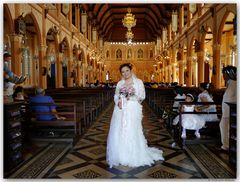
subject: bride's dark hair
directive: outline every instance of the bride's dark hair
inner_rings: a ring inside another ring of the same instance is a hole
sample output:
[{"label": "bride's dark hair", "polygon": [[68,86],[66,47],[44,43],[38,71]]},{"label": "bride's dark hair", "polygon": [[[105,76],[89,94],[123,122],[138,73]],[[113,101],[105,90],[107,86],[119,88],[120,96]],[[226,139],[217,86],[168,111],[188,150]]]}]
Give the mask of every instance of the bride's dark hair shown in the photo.
[{"label": "bride's dark hair", "polygon": [[123,63],[125,64],[121,64],[119,69],[120,71],[120,73],[123,67],[128,67],[131,71],[132,69],[132,64],[130,63]]}]

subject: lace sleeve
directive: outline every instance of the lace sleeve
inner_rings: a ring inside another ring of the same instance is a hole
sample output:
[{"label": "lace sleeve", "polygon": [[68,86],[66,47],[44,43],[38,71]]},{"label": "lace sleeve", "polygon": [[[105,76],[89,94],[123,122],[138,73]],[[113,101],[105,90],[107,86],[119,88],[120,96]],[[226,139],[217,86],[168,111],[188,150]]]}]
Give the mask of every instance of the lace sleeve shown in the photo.
[{"label": "lace sleeve", "polygon": [[140,103],[145,99],[145,88],[143,83],[142,80],[139,80],[138,85],[138,89],[136,93],[137,99]]}]

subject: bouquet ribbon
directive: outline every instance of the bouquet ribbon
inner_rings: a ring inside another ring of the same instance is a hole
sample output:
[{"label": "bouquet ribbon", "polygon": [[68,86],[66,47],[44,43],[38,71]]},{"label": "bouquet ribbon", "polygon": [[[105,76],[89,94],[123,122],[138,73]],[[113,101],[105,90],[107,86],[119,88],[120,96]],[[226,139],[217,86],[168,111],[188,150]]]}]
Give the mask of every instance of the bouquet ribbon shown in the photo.
[{"label": "bouquet ribbon", "polygon": [[124,135],[124,130],[126,130],[127,122],[127,106],[126,108],[127,104],[127,100],[126,97],[121,97],[122,111],[122,119],[121,124],[122,128],[122,132]]}]

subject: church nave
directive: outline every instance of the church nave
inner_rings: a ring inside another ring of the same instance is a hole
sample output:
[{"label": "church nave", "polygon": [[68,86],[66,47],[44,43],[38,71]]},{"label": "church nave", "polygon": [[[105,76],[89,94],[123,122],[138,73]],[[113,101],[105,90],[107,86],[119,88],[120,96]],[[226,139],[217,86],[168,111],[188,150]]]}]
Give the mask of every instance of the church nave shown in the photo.
[{"label": "church nave", "polygon": [[106,163],[106,141],[109,129],[110,121],[113,109],[113,103],[111,103],[101,115],[97,119],[94,123],[73,148],[68,144],[61,143],[49,144],[42,148],[39,153],[30,158],[20,169],[10,176],[10,178],[55,178],[70,179],[77,178],[82,179],[89,178],[94,179],[105,178],[103,179],[125,178],[129,179],[136,178],[144,179],[163,178],[187,179],[214,178],[226,178],[228,179],[236,177],[233,171],[228,165],[227,158],[229,157],[225,154],[217,154],[213,146],[200,144],[201,145],[189,145],[185,147],[185,150],[181,150],[177,145],[172,147],[173,139],[166,129],[164,124],[159,122],[158,118],[152,111],[146,103],[143,104],[143,109],[144,117],[143,122],[144,134],[147,139],[149,146],[153,146],[162,149],[165,161],[157,161],[153,166],[144,166],[136,168],[132,168],[121,166],[110,168]]}]

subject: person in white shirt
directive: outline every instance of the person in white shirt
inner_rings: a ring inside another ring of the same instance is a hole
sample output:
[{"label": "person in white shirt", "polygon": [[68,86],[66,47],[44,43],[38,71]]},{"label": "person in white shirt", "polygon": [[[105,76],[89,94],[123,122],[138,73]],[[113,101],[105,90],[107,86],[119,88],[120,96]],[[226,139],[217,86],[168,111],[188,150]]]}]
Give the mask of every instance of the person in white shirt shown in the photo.
[{"label": "person in white shirt", "polygon": [[221,140],[222,144],[221,149],[226,151],[227,150],[229,149],[229,125],[230,109],[228,105],[224,102],[236,102],[237,100],[236,95],[237,97],[237,83],[236,79],[237,73],[237,68],[233,66],[227,66],[222,69],[223,77],[226,82],[227,87],[223,96],[222,105],[222,117],[220,123]]},{"label": "person in white shirt", "polygon": [[181,101],[182,102],[186,99],[186,95],[184,94],[181,86],[175,86],[174,91],[175,95],[176,95],[174,99],[173,108],[172,110],[176,112],[180,111],[179,110],[179,106]]},{"label": "person in white shirt", "polygon": [[[203,82],[204,83],[200,83],[199,89],[202,91],[198,96],[198,102],[214,102],[211,93],[212,87],[211,83]],[[201,106],[196,106],[195,109],[198,112],[217,112],[216,105],[199,105]],[[206,122],[217,121],[218,119],[218,118],[217,114],[200,114],[200,118],[201,116]]]}]

